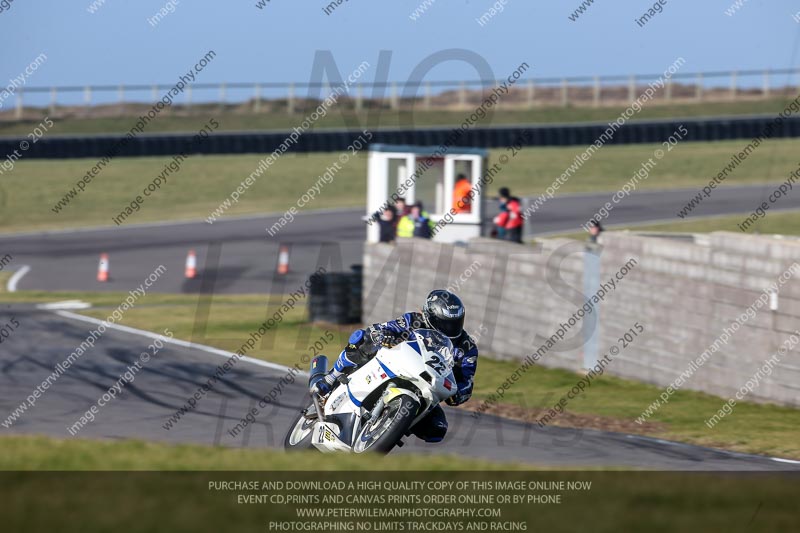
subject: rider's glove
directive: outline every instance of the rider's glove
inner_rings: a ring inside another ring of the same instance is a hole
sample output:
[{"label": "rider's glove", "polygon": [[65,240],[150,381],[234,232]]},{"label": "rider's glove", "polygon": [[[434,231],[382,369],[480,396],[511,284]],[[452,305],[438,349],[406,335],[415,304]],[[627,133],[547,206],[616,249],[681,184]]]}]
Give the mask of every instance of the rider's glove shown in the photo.
[{"label": "rider's glove", "polygon": [[458,386],[458,390],[456,394],[450,397],[445,400],[448,405],[452,406],[456,406],[464,403],[470,399],[472,395],[473,384],[471,380],[469,382],[462,384]]},{"label": "rider's glove", "polygon": [[384,332],[381,344],[382,347],[392,348],[404,340],[400,335],[390,331],[386,331],[388,332]]},{"label": "rider's glove", "polygon": [[376,329],[370,332],[370,338],[371,342],[374,346],[378,346],[390,348],[396,345],[403,340],[401,333],[396,333],[390,330],[378,330]]},{"label": "rider's glove", "polygon": [[475,355],[467,356],[462,348],[454,348],[454,364],[456,368],[460,369],[460,374],[466,379],[471,379],[475,375],[477,364],[477,358]]},{"label": "rider's glove", "polygon": [[331,382],[332,375],[328,373],[325,377],[317,381],[310,389],[310,394],[312,395],[316,394],[322,397],[326,397],[332,391],[333,387],[333,382]]}]

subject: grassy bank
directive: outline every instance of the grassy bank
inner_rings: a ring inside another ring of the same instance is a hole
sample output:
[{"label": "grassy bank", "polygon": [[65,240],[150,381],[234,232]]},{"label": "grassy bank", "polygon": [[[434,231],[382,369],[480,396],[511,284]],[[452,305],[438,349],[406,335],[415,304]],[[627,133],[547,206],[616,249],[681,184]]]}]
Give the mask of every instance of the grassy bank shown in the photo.
[{"label": "grassy bank", "polygon": [[[114,160],[65,208],[56,215],[51,209],[97,161],[85,159],[50,161],[19,161],[13,171],[5,175],[0,198],[5,198],[0,214],[0,232],[114,224],[112,220],[159,174],[171,158],[130,158]],[[208,217],[259,164],[260,155],[242,156],[195,156],[184,161],[179,172],[171,175],[158,192],[146,199],[140,210],[129,217],[126,223],[134,223]],[[284,155],[225,212],[227,216],[287,211],[337,159],[337,154]],[[682,143],[666,155],[651,172],[648,179],[639,183],[637,189],[700,188],[744,145],[740,140],[712,143]],[[491,196],[502,186],[508,186],[517,195],[539,195],[571,165],[584,147],[526,148],[507,163],[488,190]],[[559,189],[559,194],[618,190],[660,145],[607,146],[598,151]],[[795,140],[773,140],[752,154],[725,182],[725,186],[779,181],[797,165]],[[323,187],[316,200],[306,204],[305,209],[352,207],[361,208],[365,205],[366,157],[362,154],[352,157],[336,174],[333,182]],[[494,164],[505,151],[493,149],[489,161]]]},{"label": "grassy bank", "polygon": [[[740,232],[738,225],[751,213],[715,217],[654,224],[631,225],[612,228],[614,231],[622,231],[651,232],[706,233],[718,231]],[[747,234],[772,234],[790,236],[800,236],[800,211],[773,211],[757,221],[748,228]],[[575,232],[566,234],[561,234],[557,237],[570,238],[578,240],[585,240],[588,235],[584,232]]]},{"label": "grassy bank", "polygon": [[[290,115],[284,112],[254,113],[248,109],[222,109],[214,105],[197,105],[190,117],[164,113],[147,126],[147,133],[180,132],[193,132],[202,129],[211,116],[220,123],[220,131],[289,130],[298,125],[306,117],[302,114]],[[343,112],[336,108],[315,123],[315,128],[342,128],[422,126],[453,125],[461,123],[472,111],[418,110],[413,112],[385,110],[357,113],[350,110]],[[785,100],[777,98],[757,101],[683,103],[668,105],[647,105],[630,120],[642,120],[683,117],[765,114],[778,113],[785,105]],[[487,125],[542,123],[559,123],[615,120],[625,110],[626,106],[590,107],[571,107],[543,107],[527,110],[497,110],[492,117],[488,115],[480,124]],[[96,117],[72,117],[57,119],[52,134],[86,134],[127,132],[135,123],[139,113],[126,116]],[[40,120],[0,122],[0,135],[26,135]],[[48,113],[42,111],[42,118]]]},{"label": "grassy bank", "polygon": [[[693,221],[685,221],[660,224],[650,224],[628,228],[637,231],[704,233],[718,231],[725,231],[740,232],[738,225],[751,213],[746,214],[718,217]],[[800,236],[800,211],[783,212],[779,211],[772,211],[749,227],[747,234],[759,233],[764,234],[774,234],[792,236]]]},{"label": "grassy bank", "polygon": [[317,452],[288,454],[280,450],[262,449],[238,449],[192,445],[173,445],[132,440],[104,441],[71,439],[65,440],[36,436],[1,436],[0,441],[0,471],[15,470],[48,471],[85,471],[108,470],[140,471],[238,471],[278,470],[339,471],[376,470],[470,470],[531,469],[522,465],[495,463],[448,456],[429,456],[413,455],[405,457],[402,462],[385,461],[382,457],[370,455],[360,456],[342,454],[335,462]]}]

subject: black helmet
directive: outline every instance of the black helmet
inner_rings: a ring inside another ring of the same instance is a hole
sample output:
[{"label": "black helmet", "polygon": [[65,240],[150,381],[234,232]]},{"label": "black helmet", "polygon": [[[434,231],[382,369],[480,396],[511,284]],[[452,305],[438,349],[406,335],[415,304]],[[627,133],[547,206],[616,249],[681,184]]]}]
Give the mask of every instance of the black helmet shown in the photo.
[{"label": "black helmet", "polygon": [[427,297],[423,309],[423,317],[428,327],[439,331],[452,339],[456,338],[462,333],[465,316],[465,308],[459,297],[452,293],[446,290],[434,290]]}]

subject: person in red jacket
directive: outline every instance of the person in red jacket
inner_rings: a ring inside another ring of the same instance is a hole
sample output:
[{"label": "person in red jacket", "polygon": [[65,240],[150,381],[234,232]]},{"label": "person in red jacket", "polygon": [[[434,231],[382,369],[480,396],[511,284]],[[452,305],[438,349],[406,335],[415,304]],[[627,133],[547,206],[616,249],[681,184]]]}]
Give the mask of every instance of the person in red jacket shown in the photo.
[{"label": "person in red jacket", "polygon": [[505,217],[498,217],[498,222],[502,223],[503,233],[506,240],[519,243],[522,243],[522,233],[523,219],[521,213],[521,202],[519,198],[511,196],[510,190],[506,187],[499,188],[499,199],[502,209],[505,213]]},{"label": "person in red jacket", "polygon": [[493,222],[494,225],[491,236],[504,241],[506,237],[505,232],[505,227],[507,223],[508,219],[508,213],[507,209],[505,205],[501,203],[500,206],[500,213],[494,217]]}]

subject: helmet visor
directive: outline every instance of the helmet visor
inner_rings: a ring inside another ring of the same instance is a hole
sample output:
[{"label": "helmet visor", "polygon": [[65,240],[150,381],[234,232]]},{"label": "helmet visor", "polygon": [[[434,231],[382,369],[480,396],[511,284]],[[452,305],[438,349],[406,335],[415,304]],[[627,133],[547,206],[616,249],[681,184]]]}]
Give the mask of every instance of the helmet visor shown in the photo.
[{"label": "helmet visor", "polygon": [[441,318],[431,315],[428,317],[430,324],[430,326],[452,339],[458,337],[461,333],[463,329],[464,319],[465,315],[463,314],[457,318]]}]

